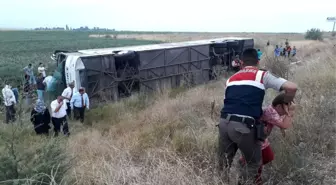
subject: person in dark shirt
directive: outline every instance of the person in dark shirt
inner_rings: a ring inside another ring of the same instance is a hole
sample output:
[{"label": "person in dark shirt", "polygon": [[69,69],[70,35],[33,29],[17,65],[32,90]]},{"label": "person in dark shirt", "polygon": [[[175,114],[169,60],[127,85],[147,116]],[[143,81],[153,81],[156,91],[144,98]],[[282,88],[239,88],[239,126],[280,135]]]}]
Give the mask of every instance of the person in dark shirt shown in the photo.
[{"label": "person in dark shirt", "polygon": [[288,46],[289,44],[288,38],[287,40],[286,38],[285,46]]},{"label": "person in dark shirt", "polygon": [[50,121],[51,119],[50,114],[48,109],[45,105],[43,101],[39,99],[37,99],[34,109],[31,112],[31,117],[30,119],[34,126],[34,129],[37,135],[39,135],[43,134],[48,135],[49,133],[49,129],[51,128],[49,125],[51,121]]},{"label": "person in dark shirt", "polygon": [[37,85],[37,91],[38,99],[42,100],[43,102],[44,100],[45,84],[43,83],[44,79],[43,75],[41,72],[38,76],[37,81],[36,79]]},{"label": "person in dark shirt", "polygon": [[287,49],[286,48],[288,47],[284,47],[283,50],[283,56],[285,56],[286,58],[287,54]]},{"label": "person in dark shirt", "polygon": [[12,92],[13,91],[17,104],[19,101],[19,92],[18,88],[12,88]]}]

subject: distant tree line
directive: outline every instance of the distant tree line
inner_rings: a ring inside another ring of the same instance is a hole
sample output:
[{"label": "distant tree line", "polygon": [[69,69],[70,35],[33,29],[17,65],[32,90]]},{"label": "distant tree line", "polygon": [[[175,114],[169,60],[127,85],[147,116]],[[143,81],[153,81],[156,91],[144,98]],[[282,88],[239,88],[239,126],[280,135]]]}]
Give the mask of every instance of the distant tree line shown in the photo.
[{"label": "distant tree line", "polygon": [[82,26],[78,28],[72,28],[67,25],[64,27],[66,28],[62,27],[51,27],[53,28],[45,27],[41,27],[33,29],[35,30],[47,30],[64,31],[115,31],[115,29],[104,28],[96,27],[90,28],[87,26]]}]

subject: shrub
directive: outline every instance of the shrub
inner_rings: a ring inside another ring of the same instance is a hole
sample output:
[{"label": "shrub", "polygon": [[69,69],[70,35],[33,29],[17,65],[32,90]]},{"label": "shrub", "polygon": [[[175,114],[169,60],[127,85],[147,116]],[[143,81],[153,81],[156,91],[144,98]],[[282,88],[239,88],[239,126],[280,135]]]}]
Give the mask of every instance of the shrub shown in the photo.
[{"label": "shrub", "polygon": [[305,39],[312,40],[323,40],[322,35],[323,37],[323,34],[321,30],[317,28],[313,28],[309,30],[308,29],[305,35]]},{"label": "shrub", "polygon": [[290,67],[289,61],[282,57],[267,57],[265,60],[265,68],[271,72],[275,75],[279,76],[283,78],[288,78],[289,73],[290,71],[289,67]]},{"label": "shrub", "polygon": [[25,125],[22,126],[18,125],[2,125],[0,131],[0,184],[25,184],[23,183],[32,184],[48,184],[52,183],[61,184],[63,179],[66,177],[66,173],[71,166],[70,159],[69,161],[65,149],[67,144],[60,138],[56,138],[36,136],[34,135],[32,127]]},{"label": "shrub", "polygon": [[274,48],[269,47],[264,53],[264,56],[261,61],[259,65],[260,67],[268,70],[273,73],[273,74],[287,79],[290,71],[290,60],[287,59],[289,58],[280,57],[282,56],[278,57],[274,56],[273,52]]}]

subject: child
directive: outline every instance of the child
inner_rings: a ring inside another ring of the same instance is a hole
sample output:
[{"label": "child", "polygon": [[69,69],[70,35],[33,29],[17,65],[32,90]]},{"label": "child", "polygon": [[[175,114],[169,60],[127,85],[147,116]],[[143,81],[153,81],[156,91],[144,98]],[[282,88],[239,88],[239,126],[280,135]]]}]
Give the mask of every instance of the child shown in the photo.
[{"label": "child", "polygon": [[241,63],[239,57],[240,56],[236,56],[236,58],[232,61],[231,65],[233,70],[236,72],[238,72],[239,71],[241,67]]},{"label": "child", "polygon": [[[286,94],[282,93],[277,96],[276,96],[272,102],[272,105],[270,105],[263,109],[263,114],[261,118],[260,119],[265,125],[265,132],[266,136],[269,136],[274,126],[276,126],[280,128],[284,137],[285,134],[284,129],[286,129],[290,127],[293,119],[293,115],[295,107],[294,103],[287,104],[284,100],[285,99],[285,95]],[[262,148],[262,164],[260,167],[258,171],[258,175],[256,178],[256,184],[261,184],[261,176],[263,165],[264,165],[274,160],[274,154],[270,146],[270,143],[267,138],[266,138],[262,145],[261,150]],[[242,156],[240,159],[241,166],[245,164],[245,160]]]}]

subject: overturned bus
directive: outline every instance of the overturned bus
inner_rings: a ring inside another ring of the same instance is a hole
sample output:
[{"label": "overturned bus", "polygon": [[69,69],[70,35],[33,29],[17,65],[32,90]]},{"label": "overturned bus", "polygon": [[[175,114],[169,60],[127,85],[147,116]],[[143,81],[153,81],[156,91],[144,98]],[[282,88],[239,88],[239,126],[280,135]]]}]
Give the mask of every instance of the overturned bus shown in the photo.
[{"label": "overturned bus", "polygon": [[89,96],[94,102],[109,101],[115,101],[122,97],[126,97],[138,92],[148,92],[160,90],[167,88],[175,88],[184,85],[195,85],[205,83],[216,78],[216,73],[214,73],[215,66],[221,66],[228,70],[230,69],[230,64],[234,57],[241,54],[244,49],[254,47],[254,40],[250,38],[237,38],[231,37],[227,38],[223,38],[173,43],[154,44],[137,46],[70,51],[56,50],[52,57],[57,63],[58,69],[62,76],[62,89],[70,82],[74,82],[76,90],[81,86],[85,87]]}]

